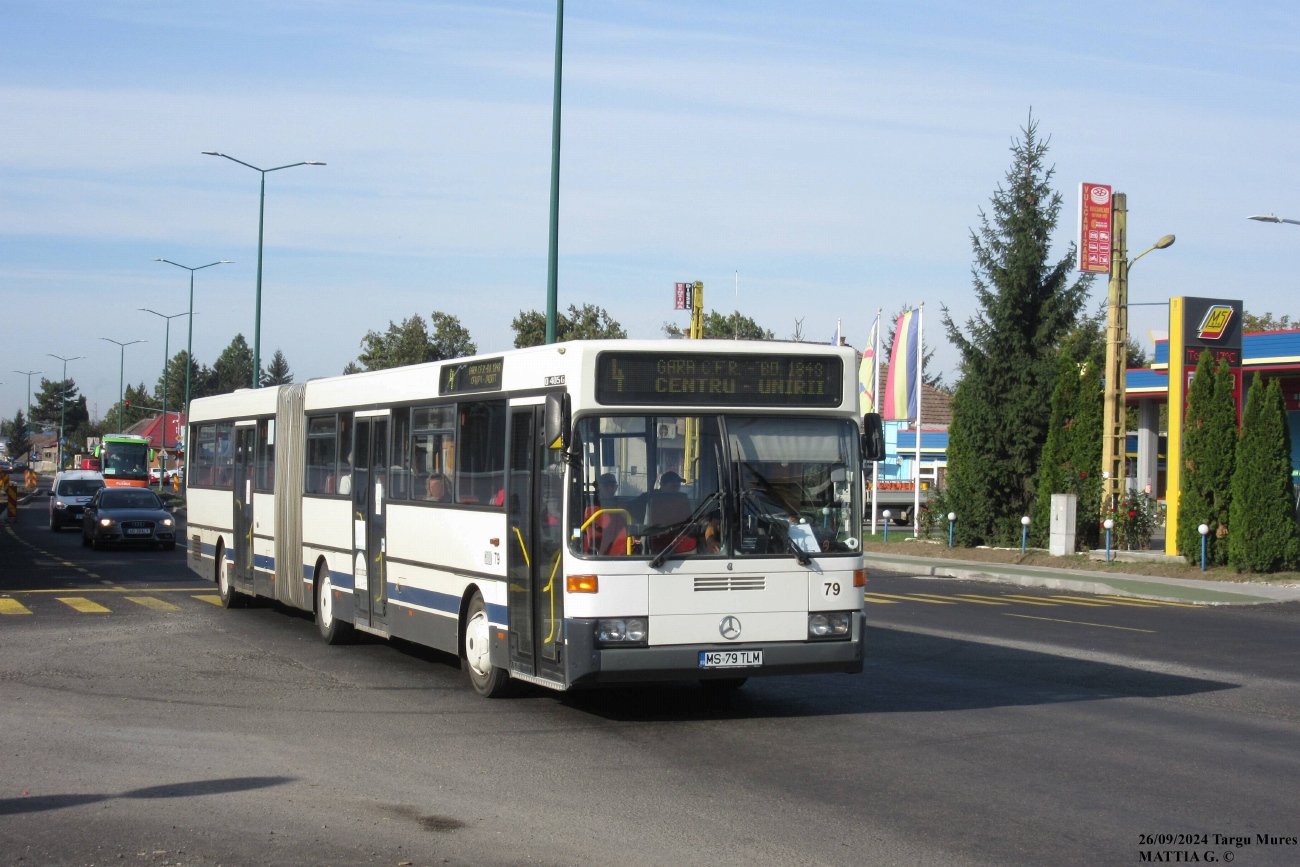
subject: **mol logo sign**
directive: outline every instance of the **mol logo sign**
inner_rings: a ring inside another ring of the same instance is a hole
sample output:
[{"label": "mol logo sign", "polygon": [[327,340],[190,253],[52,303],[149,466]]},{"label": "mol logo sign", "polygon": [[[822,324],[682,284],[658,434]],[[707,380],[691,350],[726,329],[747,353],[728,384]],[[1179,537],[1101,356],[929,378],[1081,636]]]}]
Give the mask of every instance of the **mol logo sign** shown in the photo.
[{"label": "mol logo sign", "polygon": [[1231,305],[1223,304],[1215,304],[1207,309],[1197,329],[1197,337],[1201,340],[1220,340],[1228,331],[1228,327],[1233,317],[1234,309]]}]

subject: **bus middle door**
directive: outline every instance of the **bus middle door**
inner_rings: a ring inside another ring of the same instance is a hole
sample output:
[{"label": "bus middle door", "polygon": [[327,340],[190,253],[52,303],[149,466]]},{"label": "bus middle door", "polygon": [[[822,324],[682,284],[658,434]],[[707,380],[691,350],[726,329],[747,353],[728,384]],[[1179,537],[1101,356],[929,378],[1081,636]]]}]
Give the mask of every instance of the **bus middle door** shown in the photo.
[{"label": "bus middle door", "polygon": [[254,583],[253,498],[252,483],[253,477],[255,426],[237,426],[234,433],[234,486],[233,497],[234,587],[252,595],[255,590]]},{"label": "bus middle door", "polygon": [[509,478],[507,509],[509,544],[507,549],[508,609],[511,670],[560,682],[565,680],[562,655],[563,635],[563,500],[564,464],[561,449],[549,449],[542,441],[543,417],[541,407],[516,407],[511,411]]},{"label": "bus middle door", "polygon": [[388,418],[356,418],[354,433],[352,494],[354,537],[354,576],[355,622],[373,629],[384,629],[386,622],[386,531],[385,506],[388,459]]}]

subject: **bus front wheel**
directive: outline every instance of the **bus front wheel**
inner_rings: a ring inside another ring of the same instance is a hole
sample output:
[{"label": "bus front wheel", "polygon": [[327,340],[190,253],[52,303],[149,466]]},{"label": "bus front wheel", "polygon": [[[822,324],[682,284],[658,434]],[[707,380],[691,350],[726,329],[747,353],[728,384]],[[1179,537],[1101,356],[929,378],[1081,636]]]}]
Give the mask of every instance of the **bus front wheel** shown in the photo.
[{"label": "bus front wheel", "polygon": [[461,657],[462,665],[475,692],[486,698],[500,698],[510,693],[512,685],[508,671],[492,665],[490,657],[491,629],[484,601],[480,593],[475,593],[467,609]]},{"label": "bus front wheel", "polygon": [[221,606],[228,609],[241,606],[241,594],[235,591],[229,579],[229,572],[227,565],[224,546],[219,544],[217,550],[215,558],[215,572]]}]

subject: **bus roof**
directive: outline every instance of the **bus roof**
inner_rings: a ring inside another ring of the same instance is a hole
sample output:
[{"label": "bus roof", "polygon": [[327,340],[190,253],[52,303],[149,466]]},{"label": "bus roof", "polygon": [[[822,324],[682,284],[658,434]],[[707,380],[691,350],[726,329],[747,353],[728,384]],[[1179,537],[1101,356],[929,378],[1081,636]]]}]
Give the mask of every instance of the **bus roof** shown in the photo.
[{"label": "bus roof", "polygon": [[[362,408],[422,401],[487,398],[502,392],[539,392],[566,387],[572,397],[574,411],[601,406],[596,397],[597,358],[603,353],[651,353],[668,356],[706,354],[735,358],[761,356],[769,358],[797,356],[840,359],[841,389],[837,404],[816,406],[773,405],[774,411],[834,411],[857,415],[856,355],[853,347],[777,341],[693,340],[595,340],[560,343],[311,380],[306,383],[305,411],[309,413],[334,408]],[[275,415],[278,390],[294,386],[277,386],[203,398],[191,402],[191,422]],[[718,403],[705,399],[693,404],[674,402],[667,404],[675,411],[683,409],[717,410]]]}]

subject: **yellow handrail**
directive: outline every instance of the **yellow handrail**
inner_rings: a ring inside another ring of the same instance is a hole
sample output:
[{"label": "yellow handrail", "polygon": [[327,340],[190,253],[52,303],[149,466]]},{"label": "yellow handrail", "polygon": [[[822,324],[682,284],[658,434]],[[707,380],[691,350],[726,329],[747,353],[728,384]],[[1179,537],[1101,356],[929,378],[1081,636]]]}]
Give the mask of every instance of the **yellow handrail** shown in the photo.
[{"label": "yellow handrail", "polygon": [[557,573],[563,551],[562,547],[556,554],[556,558],[548,584],[542,591],[549,594],[550,602],[550,608],[549,617],[551,626],[550,631],[544,640],[544,644],[548,644],[552,642],[555,636],[556,622],[554,615],[554,602],[555,598],[554,585],[554,579]]},{"label": "yellow handrail", "polygon": [[522,534],[518,527],[511,527],[518,539],[525,561],[527,567],[531,568],[531,564],[527,548],[524,541]]},{"label": "yellow handrail", "polygon": [[592,523],[596,518],[606,513],[620,513],[625,516],[628,523],[631,524],[631,514],[626,510],[618,508],[601,508],[594,512],[580,527],[580,531],[585,531]]}]

